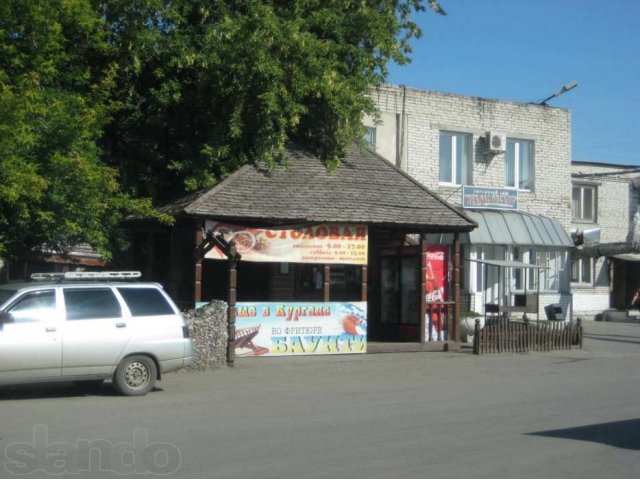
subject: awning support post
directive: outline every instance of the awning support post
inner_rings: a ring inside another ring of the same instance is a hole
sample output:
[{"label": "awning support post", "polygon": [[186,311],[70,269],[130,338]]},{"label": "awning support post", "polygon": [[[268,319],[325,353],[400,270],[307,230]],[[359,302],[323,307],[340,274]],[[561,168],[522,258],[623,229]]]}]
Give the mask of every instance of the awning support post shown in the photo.
[{"label": "awning support post", "polygon": [[458,231],[454,233],[454,303],[454,314],[453,337],[453,341],[458,342],[459,340],[459,331],[461,307],[460,277],[461,251],[461,245]]},{"label": "awning support post", "polygon": [[237,259],[237,252],[234,240],[229,242],[229,255],[228,259],[229,275],[228,327],[227,352],[227,365],[232,367],[234,365],[235,357],[235,337],[236,329],[235,325],[236,315],[237,285],[237,271],[236,267]]},{"label": "awning support post", "polygon": [[361,301],[366,302],[367,302],[368,298],[368,275],[367,267],[368,266],[364,265],[361,268]]},{"label": "awning support post", "polygon": [[427,252],[428,246],[426,237],[423,233],[421,236],[421,297],[420,324],[420,343],[423,344],[427,341],[427,321],[426,317],[427,313],[426,308],[426,301],[427,287],[426,283],[427,271]]},{"label": "awning support post", "polygon": [[328,265],[324,265],[323,274],[323,301],[325,302],[329,302],[330,300],[330,266]]},{"label": "awning support post", "polygon": [[[194,307],[201,301],[202,295],[202,264],[204,255],[196,254],[194,268],[195,266],[194,277]],[[197,228],[195,234],[195,242],[197,251],[198,253],[203,243],[204,235],[202,228]]]}]

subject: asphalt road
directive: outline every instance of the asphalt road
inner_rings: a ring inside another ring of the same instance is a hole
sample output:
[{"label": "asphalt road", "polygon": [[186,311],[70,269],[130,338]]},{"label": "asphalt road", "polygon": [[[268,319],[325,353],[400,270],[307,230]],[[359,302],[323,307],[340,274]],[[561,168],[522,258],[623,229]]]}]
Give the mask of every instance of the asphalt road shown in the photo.
[{"label": "asphalt road", "polygon": [[115,397],[108,384],[89,392],[71,385],[0,388],[0,477],[96,477],[165,475],[183,477],[521,477],[639,478],[640,470],[640,324],[597,324],[588,322],[584,350],[476,356],[469,353],[421,353],[288,358],[242,359],[235,368],[203,373],[170,374],[146,398]]}]

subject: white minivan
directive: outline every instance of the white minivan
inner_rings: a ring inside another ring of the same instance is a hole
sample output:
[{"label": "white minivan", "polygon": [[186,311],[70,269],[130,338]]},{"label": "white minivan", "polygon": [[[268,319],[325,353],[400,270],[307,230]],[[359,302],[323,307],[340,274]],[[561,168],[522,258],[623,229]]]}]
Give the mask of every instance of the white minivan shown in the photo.
[{"label": "white minivan", "polygon": [[145,395],[164,374],[190,365],[193,360],[193,349],[188,329],[177,307],[159,284],[123,281],[140,276],[139,272],[69,272],[62,274],[34,274],[30,283],[0,285],[0,385],[38,382],[71,381],[90,384],[112,379],[117,390],[126,395]]}]

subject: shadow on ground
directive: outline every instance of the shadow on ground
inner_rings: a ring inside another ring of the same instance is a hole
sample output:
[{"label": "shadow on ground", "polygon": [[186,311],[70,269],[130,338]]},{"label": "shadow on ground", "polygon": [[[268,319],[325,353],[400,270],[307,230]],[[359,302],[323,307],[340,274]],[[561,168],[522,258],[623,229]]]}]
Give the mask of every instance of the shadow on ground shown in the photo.
[{"label": "shadow on ground", "polygon": [[[72,383],[46,383],[42,384],[15,385],[7,386],[0,386],[0,402],[7,400],[23,400],[49,398],[82,397],[92,396],[111,397],[119,397],[126,398],[117,392],[110,383],[98,385],[79,385]],[[155,386],[151,393],[164,390],[162,388]]]},{"label": "shadow on ground", "polygon": [[[636,344],[640,344],[640,340],[638,337],[621,335],[594,334],[589,334],[585,333],[584,338],[601,341],[614,342]],[[629,339],[623,339],[627,337]]]},{"label": "shadow on ground", "polygon": [[600,443],[620,448],[634,450],[640,450],[640,419],[632,419],[628,420],[562,429],[528,433],[530,435],[586,441]]}]

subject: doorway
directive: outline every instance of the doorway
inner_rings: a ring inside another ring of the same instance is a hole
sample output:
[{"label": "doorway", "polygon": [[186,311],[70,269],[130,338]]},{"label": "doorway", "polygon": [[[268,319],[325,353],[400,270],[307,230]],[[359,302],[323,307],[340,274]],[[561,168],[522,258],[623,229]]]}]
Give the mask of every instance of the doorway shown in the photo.
[{"label": "doorway", "polygon": [[383,253],[381,257],[380,282],[380,311],[379,324],[375,328],[377,340],[381,341],[410,342],[420,342],[421,291],[422,287],[420,279],[421,273],[420,255],[412,248],[389,254]]}]

